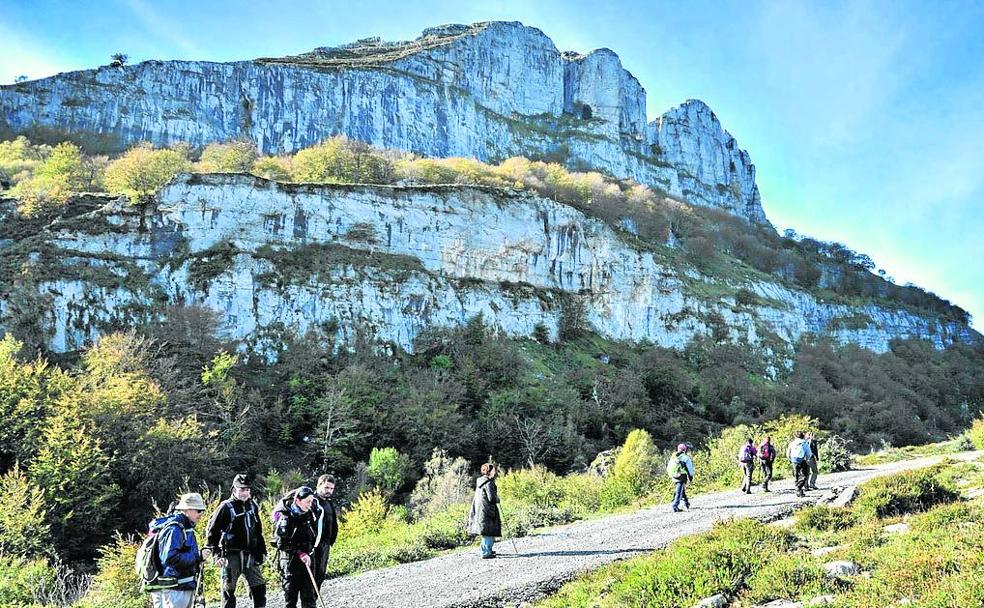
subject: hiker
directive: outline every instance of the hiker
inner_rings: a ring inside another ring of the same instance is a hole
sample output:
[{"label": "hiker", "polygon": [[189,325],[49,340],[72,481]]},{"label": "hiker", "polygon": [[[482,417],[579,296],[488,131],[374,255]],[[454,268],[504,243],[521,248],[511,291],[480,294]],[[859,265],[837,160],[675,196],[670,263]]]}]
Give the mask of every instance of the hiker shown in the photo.
[{"label": "hiker", "polygon": [[738,461],[742,466],[743,473],[742,492],[750,494],[753,481],[753,475],[755,467],[755,460],[757,455],[757,451],[752,437],[748,437],[746,444],[739,449],[738,457]]},{"label": "hiker", "polygon": [[274,513],[275,526],[273,544],[278,550],[278,564],[285,596],[285,608],[297,608],[298,598],[301,603],[301,608],[316,608],[317,591],[314,584],[314,577],[311,568],[316,535],[315,530],[316,523],[312,506],[316,499],[313,490],[307,486],[302,486],[284,496]]},{"label": "hiker", "polygon": [[690,450],[687,444],[682,443],[677,446],[676,453],[669,460],[667,466],[667,472],[674,480],[676,484],[674,499],[672,503],[672,508],[673,512],[681,512],[679,506],[682,501],[686,509],[690,510],[690,504],[686,492],[686,485],[692,481],[694,476],[694,466],[690,456],[686,453]]},{"label": "hiker", "polygon": [[811,451],[811,455],[807,462],[809,470],[809,478],[807,484],[807,489],[817,490],[818,488],[816,484],[819,472],[818,465],[819,459],[818,442],[813,432],[809,432],[806,436]]},{"label": "hiker", "polygon": [[763,479],[763,492],[770,492],[768,485],[772,478],[773,474],[773,464],[776,457],[776,451],[774,447],[771,443],[771,436],[767,436],[758,449],[758,453]]},{"label": "hiker", "polygon": [[475,492],[469,517],[469,533],[482,536],[482,541],[480,546],[482,559],[491,559],[496,557],[493,547],[494,539],[502,535],[501,528],[501,519],[498,505],[500,501],[494,479],[497,473],[495,465],[491,463],[486,463],[481,466],[481,476],[477,479]]},{"label": "hiker", "polygon": [[252,499],[251,480],[246,474],[239,474],[234,477],[230,498],[220,503],[208,523],[206,547],[203,551],[203,558],[214,557],[216,564],[221,567],[222,592],[221,608],[236,608],[236,588],[240,576],[245,577],[254,608],[266,608],[266,582],[260,567],[267,556],[258,504]]},{"label": "hiker", "polygon": [[335,543],[338,533],[337,510],[331,498],[335,490],[336,480],[332,475],[326,474],[319,477],[316,487],[315,500],[312,506],[315,516],[316,526],[315,524],[314,562],[312,566],[319,594],[322,583],[325,579],[331,546]]},{"label": "hiker", "polygon": [[194,530],[194,526],[201,517],[206,508],[203,498],[199,493],[189,493],[181,496],[174,508],[174,513],[158,519],[151,524],[151,531],[158,534],[157,544],[160,574],[150,593],[153,608],[191,608],[195,599],[200,565],[202,560]]},{"label": "hiker", "polygon": [[790,442],[787,449],[787,456],[793,468],[797,493],[797,496],[802,497],[805,495],[804,490],[807,484],[809,469],[807,461],[811,455],[809,442],[805,440],[803,431],[797,431],[794,438]]}]

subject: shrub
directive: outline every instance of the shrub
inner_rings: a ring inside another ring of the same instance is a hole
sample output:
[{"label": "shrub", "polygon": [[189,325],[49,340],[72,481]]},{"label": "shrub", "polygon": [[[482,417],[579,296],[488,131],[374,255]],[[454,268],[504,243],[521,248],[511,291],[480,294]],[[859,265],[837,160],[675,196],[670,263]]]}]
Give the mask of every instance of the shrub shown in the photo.
[{"label": "shrub", "polygon": [[114,542],[100,549],[100,556],[97,563],[98,571],[87,593],[77,606],[81,608],[144,608],[148,597],[142,590],[141,583],[134,569],[138,544],[118,535]]},{"label": "shrub", "polygon": [[105,181],[108,191],[128,195],[133,203],[138,203],[155,193],[172,180],[179,173],[192,171],[192,164],[184,155],[173,149],[156,149],[146,144],[132,148],[119,158],[109,164],[106,170]]},{"label": "shrub", "polygon": [[381,491],[374,489],[360,495],[359,498],[345,514],[344,523],[345,537],[356,537],[377,534],[382,530],[387,521],[387,516],[389,509],[386,499]]},{"label": "shrub", "polygon": [[751,574],[745,582],[747,587],[741,594],[741,600],[754,604],[760,604],[779,599],[795,600],[809,598],[838,591],[837,583],[828,578],[818,559],[806,554],[777,554],[764,562],[756,561],[759,565]]},{"label": "shrub", "polygon": [[839,508],[821,505],[804,508],[797,516],[797,528],[804,530],[835,531],[844,530],[853,526],[858,522],[857,515],[849,508]]},{"label": "shrub", "polygon": [[292,163],[292,176],[295,181],[321,183],[387,183],[392,179],[393,171],[392,164],[381,155],[373,153],[372,149],[366,144],[349,140],[343,136],[331,138],[315,146],[299,151],[294,157]]},{"label": "shrub", "polygon": [[262,178],[280,182],[289,181],[292,173],[291,161],[290,157],[269,156],[259,158],[254,162],[250,170],[252,174]]},{"label": "shrub", "polygon": [[367,468],[367,473],[371,482],[389,495],[395,493],[405,482],[410,472],[411,464],[409,458],[394,448],[375,448],[371,451]]},{"label": "shrub", "polygon": [[20,182],[12,191],[20,200],[19,210],[25,215],[32,216],[38,215],[65,204],[72,193],[84,190],[87,183],[83,156],[79,147],[67,141],[54,147],[51,152],[36,168],[32,176]]},{"label": "shrub", "polygon": [[659,468],[658,457],[651,435],[644,430],[636,429],[629,433],[612,468],[611,475],[612,482],[617,485],[624,485],[627,490],[636,497],[642,496],[648,491]]},{"label": "shrub", "polygon": [[43,559],[30,559],[14,555],[10,555],[0,552],[0,606],[26,608],[41,608],[42,604],[38,601],[35,592],[41,587],[52,584],[56,576],[55,570]]},{"label": "shrub", "polygon": [[250,171],[253,167],[258,155],[255,144],[250,141],[233,141],[226,143],[215,143],[207,145],[203,151],[199,161],[195,167],[197,171],[209,173],[211,172],[241,173]]},{"label": "shrub", "polygon": [[971,427],[967,432],[967,434],[975,450],[984,450],[984,412],[979,417],[975,419]]},{"label": "shrub", "polygon": [[30,482],[17,463],[12,469],[0,477],[0,555],[11,555],[30,556],[51,553],[51,540],[49,526],[46,522],[46,514],[44,510],[44,491]]},{"label": "shrub", "polygon": [[424,475],[418,482],[409,500],[411,511],[415,516],[419,517],[438,512],[452,505],[468,502],[471,496],[469,465],[463,458],[450,458],[445,450],[435,449],[431,457],[424,465]]},{"label": "shrub", "polygon": [[924,511],[938,504],[953,502],[959,499],[959,494],[950,486],[943,483],[938,476],[941,467],[936,466],[874,479],[861,486],[855,508],[860,517],[867,519],[880,518],[915,512]]}]

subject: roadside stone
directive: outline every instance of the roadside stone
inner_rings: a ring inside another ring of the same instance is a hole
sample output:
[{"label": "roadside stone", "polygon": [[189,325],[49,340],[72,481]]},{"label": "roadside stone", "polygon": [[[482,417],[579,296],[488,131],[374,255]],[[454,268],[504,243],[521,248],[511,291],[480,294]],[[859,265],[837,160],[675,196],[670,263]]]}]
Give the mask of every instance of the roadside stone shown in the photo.
[{"label": "roadside stone", "polygon": [[823,567],[829,577],[833,578],[857,576],[860,572],[860,568],[855,563],[848,561],[833,561],[824,564]]},{"label": "roadside stone", "polygon": [[756,606],[755,608],[803,608],[803,604],[799,602],[791,601],[792,600],[778,599],[780,600],[775,600],[768,603]]},{"label": "roadside stone", "polygon": [[890,525],[883,527],[883,532],[887,534],[897,534],[906,533],[910,531],[910,525],[904,521],[899,523]]},{"label": "roadside stone", "polygon": [[716,595],[706,598],[694,605],[693,608],[724,608],[729,604],[727,597],[722,594],[716,594]]},{"label": "roadside stone", "polygon": [[857,496],[857,486],[849,486],[839,493],[835,499],[829,504],[834,507],[845,507],[851,503]]}]

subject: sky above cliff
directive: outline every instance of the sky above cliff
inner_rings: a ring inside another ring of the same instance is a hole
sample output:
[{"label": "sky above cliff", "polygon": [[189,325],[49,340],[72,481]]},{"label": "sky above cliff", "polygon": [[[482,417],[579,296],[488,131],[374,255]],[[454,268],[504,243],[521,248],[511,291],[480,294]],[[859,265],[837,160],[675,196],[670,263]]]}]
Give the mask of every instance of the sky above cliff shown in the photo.
[{"label": "sky above cliff", "polygon": [[201,2],[162,0],[96,0],[84,3],[48,0],[0,0],[0,83],[10,83],[21,73],[32,78],[105,64],[113,52],[126,52],[134,62],[149,59],[199,59],[222,61],[291,54],[371,36],[392,40],[415,38],[423,28],[446,23],[513,19],[542,29],[562,51],[610,47],[647,90],[650,119],[690,97],[705,100],[754,160],[766,214],[780,230],[788,227],[817,238],[838,241],[867,254],[900,283],[913,282],[971,311],[980,330],[984,325],[984,147],[984,4],[972,2],[665,2],[588,2],[583,0],[468,3],[430,0],[410,3],[301,1]]}]

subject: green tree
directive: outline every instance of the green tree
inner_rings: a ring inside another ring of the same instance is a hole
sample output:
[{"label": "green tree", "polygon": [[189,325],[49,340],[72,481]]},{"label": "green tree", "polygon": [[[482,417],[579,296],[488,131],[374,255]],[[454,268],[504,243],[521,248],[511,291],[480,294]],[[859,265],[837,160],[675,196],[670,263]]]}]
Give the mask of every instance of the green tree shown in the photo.
[{"label": "green tree", "polygon": [[233,173],[245,173],[251,170],[258,156],[256,146],[252,141],[241,141],[222,143],[215,143],[207,145],[203,151],[199,161],[195,167],[197,171],[208,173],[220,172]]},{"label": "green tree", "polygon": [[192,164],[183,154],[173,149],[155,149],[148,144],[142,144],[131,149],[110,164],[106,169],[105,182],[108,191],[128,195],[133,203],[140,203],[158,191],[180,173],[192,171]]},{"label": "green tree", "polygon": [[251,174],[267,179],[282,182],[290,181],[292,172],[291,165],[291,158],[287,157],[273,156],[265,156],[257,159],[253,164],[250,170]]},{"label": "green tree", "polygon": [[38,455],[29,467],[29,476],[32,482],[44,490],[48,509],[48,520],[55,545],[66,559],[78,559],[92,556],[94,544],[108,537],[113,528],[113,509],[120,493],[119,487],[113,482],[110,472],[110,459],[94,436],[93,428],[79,414],[79,401],[68,399],[60,405],[60,411],[49,419]]},{"label": "green tree", "polygon": [[0,478],[0,555],[15,555],[30,557],[51,553],[50,527],[47,523],[47,515],[44,509],[44,492],[30,481],[25,473],[16,465]]},{"label": "green tree", "polygon": [[385,448],[373,448],[370,454],[367,469],[367,474],[374,485],[391,496],[400,488],[407,479],[410,472],[411,464],[409,458],[392,447]]},{"label": "green tree", "polygon": [[82,191],[89,183],[84,158],[79,147],[69,142],[64,142],[54,147],[51,152],[37,167],[31,177],[21,182],[14,188],[13,193],[20,201],[19,210],[24,214],[30,216],[38,215],[64,205],[73,193]]},{"label": "green tree", "polygon": [[640,496],[647,492],[651,485],[658,465],[657,460],[657,453],[651,435],[643,430],[637,429],[630,432],[621,448],[613,466],[611,474],[614,481],[623,485],[631,491],[634,496]]}]

